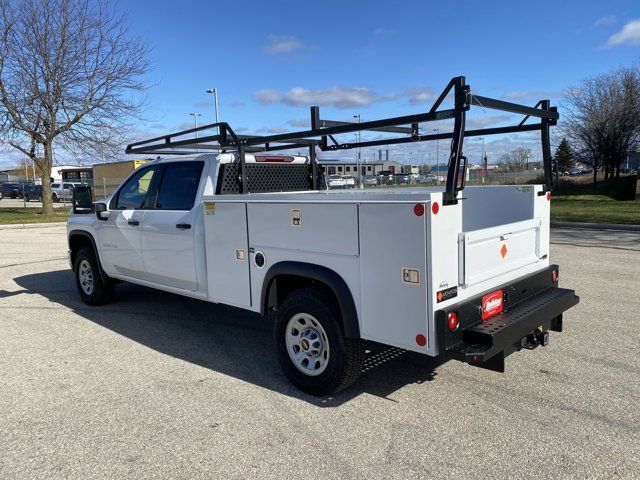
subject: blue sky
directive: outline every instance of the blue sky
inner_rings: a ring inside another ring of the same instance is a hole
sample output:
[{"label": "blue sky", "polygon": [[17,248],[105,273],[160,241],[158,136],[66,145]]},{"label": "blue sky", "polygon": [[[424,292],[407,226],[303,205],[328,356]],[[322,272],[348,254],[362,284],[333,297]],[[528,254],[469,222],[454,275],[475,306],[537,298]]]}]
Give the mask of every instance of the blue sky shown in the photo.
[{"label": "blue sky", "polygon": [[[456,2],[406,1],[394,5],[388,2],[340,1],[307,2],[299,1],[200,1],[162,2],[146,0],[121,1],[120,6],[129,12],[132,32],[141,35],[152,47],[153,70],[149,74],[149,121],[136,136],[156,135],[193,125],[189,112],[201,112],[200,123],[214,121],[213,98],[205,93],[206,88],[218,87],[221,118],[241,132],[265,133],[304,127],[310,104],[320,104],[323,117],[343,120],[360,113],[363,120],[418,112],[429,108],[433,99],[453,76],[464,75],[475,93],[532,104],[549,96],[557,105],[562,91],[582,78],[640,60],[640,3],[636,1],[589,2],[585,1],[487,2],[460,1]],[[537,146],[532,136],[486,138],[486,148],[492,161],[514,146]],[[511,119],[497,111],[477,111],[469,117],[471,126],[506,124]],[[417,163],[434,157],[435,145],[420,144],[405,150],[407,162]],[[480,158],[480,141],[467,141],[465,152],[474,162]],[[391,154],[397,158],[402,148],[394,148]]]}]

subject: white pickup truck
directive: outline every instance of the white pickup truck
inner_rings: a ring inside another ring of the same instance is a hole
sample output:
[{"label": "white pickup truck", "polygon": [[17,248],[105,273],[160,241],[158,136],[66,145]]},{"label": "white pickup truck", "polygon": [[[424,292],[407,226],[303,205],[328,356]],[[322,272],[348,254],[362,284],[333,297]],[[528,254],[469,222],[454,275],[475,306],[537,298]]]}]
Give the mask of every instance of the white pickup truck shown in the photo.
[{"label": "white pickup truck", "polygon": [[[472,95],[462,76],[454,78],[430,112],[357,124],[319,119],[319,108],[311,107],[311,130],[262,137],[237,135],[225,122],[131,144],[128,153],[163,153],[163,157],[136,169],[108,199],[93,204],[88,187],[74,190],[73,211],[68,223],[69,255],[80,296],[89,305],[101,305],[112,299],[116,282],[126,281],[178,294],[275,316],[275,347],[284,373],[301,389],[317,396],[337,391],[352,383],[363,368],[366,341],[374,341],[431,356],[442,356],[496,371],[504,371],[504,357],[518,350],[548,344],[549,330],[562,331],[562,313],[579,301],[573,290],[558,288],[559,268],[549,260],[550,165],[549,128],[558,117],[547,101],[528,107]],[[328,191],[315,160],[316,148],[327,151],[360,146],[339,143],[333,135],[366,130],[396,134],[391,138],[359,143],[366,146],[449,138],[453,139],[446,187],[414,187],[384,190]],[[545,185],[464,187],[463,136],[540,130],[545,164]],[[501,128],[464,131],[465,113],[474,103],[541,119],[537,122]],[[452,117],[454,132],[422,136],[419,123]],[[310,155],[280,155],[272,151],[305,147]],[[456,103],[449,111],[438,108],[451,89]]]}]

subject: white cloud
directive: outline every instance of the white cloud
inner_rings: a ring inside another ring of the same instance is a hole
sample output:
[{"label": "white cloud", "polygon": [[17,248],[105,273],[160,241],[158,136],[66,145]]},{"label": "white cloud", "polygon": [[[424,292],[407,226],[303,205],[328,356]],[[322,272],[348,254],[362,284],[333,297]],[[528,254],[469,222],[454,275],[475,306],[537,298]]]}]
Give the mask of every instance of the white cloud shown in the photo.
[{"label": "white cloud", "polygon": [[286,131],[287,130],[282,127],[278,126],[264,126],[266,127],[261,127],[258,131],[259,133],[270,134],[276,134],[285,133]]},{"label": "white cloud", "polygon": [[268,38],[267,44],[264,50],[267,55],[276,56],[280,56],[294,53],[303,50],[311,48],[295,37],[286,35],[270,35]]},{"label": "white cloud", "polygon": [[434,99],[435,97],[432,89],[428,87],[411,87],[406,90],[405,93],[409,98],[409,103],[412,105],[422,105]]},{"label": "white cloud", "polygon": [[291,106],[330,105],[343,109],[358,107],[365,107],[377,102],[391,100],[397,96],[394,94],[379,94],[365,87],[336,87],[324,89],[311,90],[300,87],[295,87],[284,93],[279,93],[273,90],[267,89],[260,90],[252,94],[255,100],[264,105],[276,103],[283,103]]},{"label": "white cloud", "polygon": [[253,97],[257,102],[263,105],[267,105],[275,103],[280,100],[280,95],[276,91],[269,89],[262,89],[254,92]]},{"label": "white cloud", "polygon": [[307,117],[307,119],[292,119],[287,121],[288,124],[293,127],[300,128],[310,128],[310,121]]},{"label": "white cloud", "polygon": [[612,25],[616,23],[617,19],[615,15],[608,15],[599,18],[594,22],[593,27],[596,28],[596,27]]},{"label": "white cloud", "polygon": [[529,99],[533,99],[537,100],[544,99],[548,99],[560,96],[563,93],[559,92],[530,91],[513,91],[505,94],[500,97],[504,100],[517,101],[521,101]]},{"label": "white cloud", "polygon": [[508,122],[512,117],[508,115],[497,115],[493,116],[483,116],[469,119],[466,123],[466,129],[478,129],[491,127],[495,126],[500,123]]},{"label": "white cloud", "polygon": [[612,47],[621,45],[636,46],[640,46],[640,19],[634,19],[624,25],[621,30],[611,36],[604,47]]}]

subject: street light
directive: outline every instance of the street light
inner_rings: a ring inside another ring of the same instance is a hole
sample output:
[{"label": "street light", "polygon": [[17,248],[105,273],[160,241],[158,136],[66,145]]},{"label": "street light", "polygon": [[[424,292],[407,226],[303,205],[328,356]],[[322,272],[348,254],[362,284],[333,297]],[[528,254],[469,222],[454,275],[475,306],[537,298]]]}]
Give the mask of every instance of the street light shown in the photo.
[{"label": "street light", "polygon": [[[198,120],[197,118],[202,115],[199,113],[190,113],[188,114],[194,117],[194,122],[196,130],[198,127]],[[198,131],[195,132],[195,137],[198,138]]]},{"label": "street light", "polygon": [[211,89],[207,89],[205,93],[213,94],[214,96],[215,120],[216,123],[219,123],[218,101],[218,95],[216,87]]},{"label": "street light", "polygon": [[[440,175],[439,164],[439,139],[437,139],[436,142],[436,155],[437,171],[436,175],[437,179]],[[437,136],[440,132],[440,129],[437,128],[431,131],[435,132]]]},{"label": "street light", "polygon": [[[357,157],[356,166],[357,170],[358,188],[363,189],[362,175],[361,170],[361,150],[360,146],[361,140],[361,131],[358,131],[356,135],[358,144],[357,153]],[[358,119],[358,124],[362,123],[361,122],[361,114],[357,114],[352,117]]]},{"label": "street light", "polygon": [[[198,127],[198,116],[202,116],[201,115],[200,113],[190,113],[188,114],[194,117],[194,121],[195,127],[197,129]],[[195,136],[197,140],[198,138],[198,131],[196,130],[195,133]],[[199,152],[199,150],[200,149],[196,148],[196,151]]]}]

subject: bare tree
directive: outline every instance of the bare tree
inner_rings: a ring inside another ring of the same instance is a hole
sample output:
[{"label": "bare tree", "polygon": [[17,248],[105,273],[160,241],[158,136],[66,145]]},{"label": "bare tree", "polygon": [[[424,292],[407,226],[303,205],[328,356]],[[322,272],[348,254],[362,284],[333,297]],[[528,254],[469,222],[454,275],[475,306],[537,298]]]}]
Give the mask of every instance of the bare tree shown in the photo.
[{"label": "bare tree", "polygon": [[638,147],[640,140],[640,68],[635,67],[621,68],[613,72],[585,79],[577,86],[570,88],[564,95],[564,107],[566,111],[563,123],[565,133],[572,143],[576,160],[593,168],[593,182],[596,182],[598,169],[603,168],[605,173],[605,179],[618,175],[621,162],[626,158],[630,151]]},{"label": "bare tree", "polygon": [[500,160],[503,170],[511,172],[523,171],[528,162],[528,161],[531,156],[531,150],[527,148],[517,148],[509,153],[502,155]]},{"label": "bare tree", "polygon": [[49,176],[53,162],[54,144],[61,146],[66,150],[96,153],[119,142],[123,133],[140,114],[144,101],[145,86],[141,78],[149,69],[149,49],[140,39],[129,35],[126,16],[115,11],[109,4],[99,0],[0,0],[0,133],[2,139],[35,162],[42,173],[43,213],[53,214]]}]

